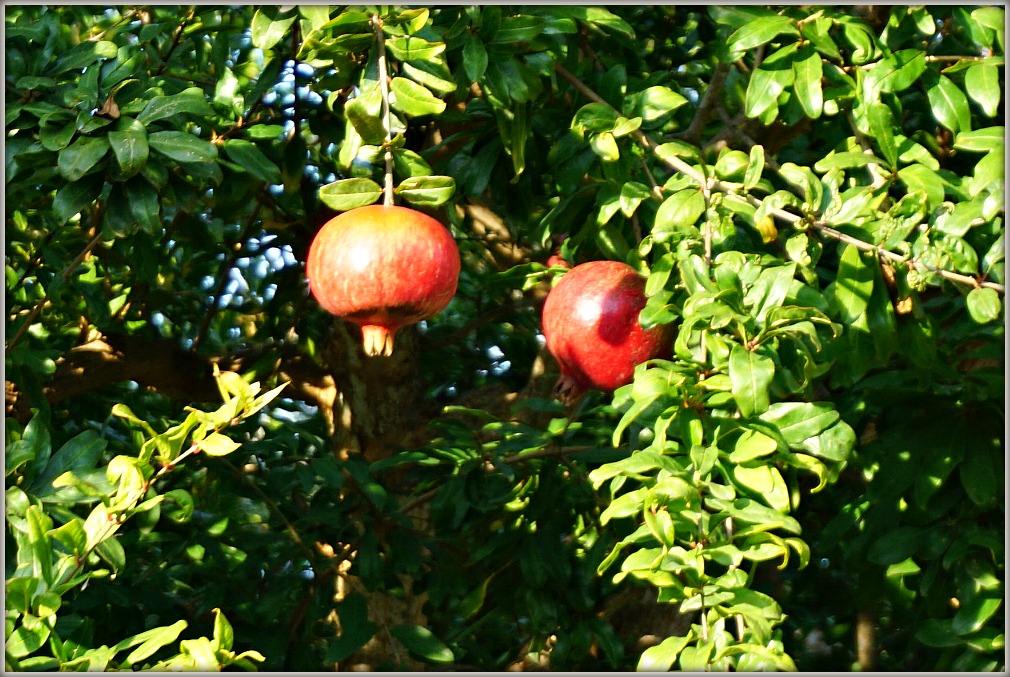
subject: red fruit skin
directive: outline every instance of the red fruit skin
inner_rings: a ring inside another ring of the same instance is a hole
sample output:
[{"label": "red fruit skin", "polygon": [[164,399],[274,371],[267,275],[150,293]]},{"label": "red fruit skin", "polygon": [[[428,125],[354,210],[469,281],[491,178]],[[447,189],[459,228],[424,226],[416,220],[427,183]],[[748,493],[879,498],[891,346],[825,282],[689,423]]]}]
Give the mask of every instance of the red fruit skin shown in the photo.
[{"label": "red fruit skin", "polygon": [[399,206],[371,205],[341,213],[323,225],[311,243],[306,262],[306,275],[311,293],[323,308],[332,314],[361,325],[366,353],[370,355],[391,355],[396,331],[402,327],[430,317],[441,311],[455,295],[460,269],[459,251],[449,231],[435,219],[415,210]]},{"label": "red fruit skin", "polygon": [[546,267],[553,267],[558,266],[570,269],[572,265],[559,254],[552,254],[546,261]]},{"label": "red fruit skin", "polygon": [[649,359],[669,357],[674,327],[667,324],[644,331],[637,319],[646,302],[644,291],[645,279],[627,264],[614,261],[595,261],[581,264],[569,270],[549,292],[542,311],[542,328],[548,349],[558,362],[562,372],[555,391],[563,401],[572,402],[590,388],[609,392],[630,382],[636,365]]}]

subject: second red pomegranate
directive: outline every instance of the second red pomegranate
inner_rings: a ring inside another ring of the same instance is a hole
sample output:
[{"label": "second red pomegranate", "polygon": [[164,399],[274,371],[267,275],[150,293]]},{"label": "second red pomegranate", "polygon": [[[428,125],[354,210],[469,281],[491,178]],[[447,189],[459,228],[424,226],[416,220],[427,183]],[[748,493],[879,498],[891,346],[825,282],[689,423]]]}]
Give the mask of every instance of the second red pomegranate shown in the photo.
[{"label": "second red pomegranate", "polygon": [[635,366],[649,359],[668,357],[675,328],[671,325],[662,325],[645,331],[639,322],[639,314],[645,305],[645,279],[626,263],[613,261],[595,261],[578,265],[567,272],[548,294],[542,313],[542,328],[549,351],[559,363],[561,374],[554,393],[565,402],[572,402],[590,388],[609,391],[631,382]]}]

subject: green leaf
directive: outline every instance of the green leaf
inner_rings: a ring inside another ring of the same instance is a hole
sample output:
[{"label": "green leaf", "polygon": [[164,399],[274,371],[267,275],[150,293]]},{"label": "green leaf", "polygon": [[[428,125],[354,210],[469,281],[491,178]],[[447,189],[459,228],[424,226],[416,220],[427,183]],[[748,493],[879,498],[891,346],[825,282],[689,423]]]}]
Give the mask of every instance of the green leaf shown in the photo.
[{"label": "green leaf", "polygon": [[381,186],[371,179],[363,178],[352,178],[348,179],[342,179],[323,186],[319,190],[319,199],[331,209],[338,212],[347,211],[360,207],[373,204],[382,196],[383,190]]},{"label": "green leaf", "polygon": [[122,117],[119,122],[117,131],[109,131],[108,139],[121,171],[127,177],[133,176],[143,168],[147,161],[149,154],[146,128],[136,120],[126,117]]},{"label": "green leaf", "polygon": [[445,110],[446,103],[433,95],[426,87],[406,78],[400,77],[395,77],[391,80],[390,87],[392,96],[391,105],[396,109],[409,116],[419,116],[439,114]]},{"label": "green leaf", "polygon": [[503,17],[490,43],[495,44],[504,44],[529,41],[539,37],[543,32],[547,22],[542,17],[529,15],[520,15],[516,16],[507,16]]},{"label": "green leaf", "polygon": [[445,50],[445,44],[440,42],[431,42],[415,36],[396,36],[389,38],[386,42],[386,47],[396,59],[403,61],[417,60],[424,61],[435,58]]},{"label": "green leaf", "polygon": [[667,118],[672,112],[688,103],[688,99],[679,93],[666,86],[651,86],[641,91],[631,94],[627,97],[622,110],[628,118],[640,117],[644,122],[654,124]]},{"label": "green leaf", "polygon": [[44,513],[43,509],[36,505],[30,505],[26,512],[26,521],[28,529],[28,541],[30,545],[32,568],[33,575],[43,580],[50,589],[54,586],[53,571],[53,552],[48,533],[53,527],[52,519]]},{"label": "green leaf", "polygon": [[196,443],[201,450],[211,456],[224,456],[230,454],[242,445],[234,441],[222,433],[213,432],[202,440]]},{"label": "green leaf", "polygon": [[742,416],[747,417],[764,412],[769,406],[769,388],[774,377],[775,369],[773,359],[750,350],[739,344],[734,343],[729,356],[729,374],[732,385],[732,393]]},{"label": "green leaf", "polygon": [[241,139],[227,139],[223,145],[224,154],[232,161],[239,165],[250,174],[270,184],[277,184],[281,182],[281,173],[276,163],[270,160],[257,145],[249,141]]},{"label": "green leaf", "polygon": [[730,52],[743,52],[757,47],[766,43],[783,34],[797,37],[799,33],[795,20],[789,17],[776,15],[758,18],[748,22],[732,34],[728,40],[728,44]]},{"label": "green leaf", "polygon": [[202,117],[209,117],[213,115],[214,111],[207,102],[207,95],[198,87],[190,87],[177,94],[171,95],[159,95],[151,99],[141,112],[137,115],[137,119],[141,124],[146,126],[153,122],[167,118],[177,114],[186,113]]},{"label": "green leaf", "polygon": [[745,191],[753,190],[760,182],[765,164],[765,156],[764,147],[759,144],[754,144],[751,148],[749,154],[749,161],[745,173],[743,183],[743,187]]},{"label": "green leaf", "polygon": [[132,665],[145,660],[153,655],[160,649],[176,641],[180,634],[188,625],[186,621],[180,620],[171,625],[154,628],[128,638],[116,644],[113,648],[113,653],[118,653],[134,646],[138,647],[127,656],[126,663]]},{"label": "green leaf", "polygon": [[61,175],[69,181],[73,182],[79,180],[92,169],[103,158],[110,148],[108,139],[101,137],[79,137],[74,143],[59,152],[57,166]]},{"label": "green leaf", "polygon": [[816,436],[827,429],[840,419],[839,413],[829,404],[820,404],[809,402],[779,402],[771,405],[759,418],[776,426],[788,445],[793,448],[800,448],[803,443],[809,439]]},{"label": "green leaf", "polygon": [[700,189],[692,188],[675,192],[664,200],[658,209],[654,220],[653,233],[657,235],[677,230],[678,228],[694,226],[705,211],[705,199]]},{"label": "green leaf", "polygon": [[[999,609],[1002,605],[1003,600],[985,593],[977,593],[964,603],[952,619],[951,626],[955,633],[963,636],[979,631]],[[997,627],[1004,627],[1001,620]]]},{"label": "green leaf", "polygon": [[82,69],[101,59],[108,59],[115,58],[118,53],[118,47],[114,42],[102,40],[95,41],[85,40],[66,51],[54,62],[47,72],[54,75],[68,71]]},{"label": "green leaf", "polygon": [[749,429],[744,431],[737,440],[732,451],[728,457],[730,461],[736,464],[743,463],[766,456],[776,451],[777,447],[775,440],[756,430]]},{"label": "green leaf", "polygon": [[834,306],[838,309],[838,320],[844,324],[853,324],[864,314],[867,307],[872,293],[874,281],[874,271],[866,262],[856,247],[846,245],[840,258],[838,274],[833,289]]},{"label": "green leaf", "polygon": [[[942,204],[945,192],[943,179],[936,172],[921,164],[913,164],[898,170],[898,177],[906,186],[910,192],[920,191],[926,195],[928,207],[931,211]],[[999,166],[1003,167],[1002,161]],[[983,162],[975,167],[981,166]]]},{"label": "green leaf", "polygon": [[71,218],[95,202],[101,194],[105,182],[103,177],[97,174],[85,177],[80,180],[66,184],[57,190],[52,206],[54,218],[61,225],[65,223]]},{"label": "green leaf", "polygon": [[223,612],[218,607],[212,610],[215,615],[213,634],[213,639],[217,651],[231,651],[234,641],[234,633],[233,628]]},{"label": "green leaf", "polygon": [[979,287],[971,290],[968,294],[966,300],[968,313],[974,321],[980,324],[985,324],[999,319],[1002,309],[1002,299],[995,289]]},{"label": "green leaf", "polygon": [[893,131],[895,127],[892,111],[885,103],[873,103],[868,105],[868,123],[870,134],[891,167],[897,166],[898,160],[898,150]]},{"label": "green leaf", "polygon": [[70,439],[57,451],[51,457],[45,468],[28,487],[29,493],[44,498],[53,493],[53,481],[67,471],[84,470],[94,468],[106,446],[106,441],[100,437],[95,431],[89,430],[81,433]]},{"label": "green leaf", "polygon": [[51,151],[59,151],[65,148],[70,142],[77,130],[77,126],[75,122],[63,119],[53,122],[53,116],[46,116],[40,121],[39,136],[39,140],[44,148]]},{"label": "green leaf", "polygon": [[434,91],[446,94],[455,92],[457,85],[444,60],[425,61],[405,62],[401,65],[403,74]]},{"label": "green leaf", "polygon": [[131,179],[125,183],[126,195],[129,201],[129,210],[140,226],[147,232],[155,235],[161,227],[161,208],[158,194],[154,187],[145,179],[139,176]]},{"label": "green leaf", "polygon": [[960,481],[972,503],[985,508],[996,504],[1004,494],[1005,474],[1005,461],[1002,455],[1002,448],[995,445],[989,446],[977,442],[970,448],[966,449],[965,458],[958,466]]},{"label": "green leaf", "polygon": [[751,118],[758,118],[767,112],[778,110],[778,97],[787,87],[793,84],[794,75],[792,69],[786,70],[775,70],[763,68],[758,68],[753,71],[745,93],[745,114]]},{"label": "green leaf", "polygon": [[467,33],[464,40],[463,55],[463,62],[464,70],[470,82],[476,82],[482,79],[488,64],[488,56],[484,45],[480,38],[471,33]]},{"label": "green leaf", "polygon": [[198,163],[211,162],[217,158],[217,152],[216,147],[210,143],[186,132],[170,130],[150,133],[148,137],[149,146],[154,150],[174,160],[182,162],[193,162]]},{"label": "green leaf", "polygon": [[925,619],[915,633],[915,639],[928,647],[941,648],[956,646],[960,645],[964,640],[959,637],[957,633],[953,631],[951,620],[947,619]]},{"label": "green leaf", "polygon": [[251,22],[251,35],[253,46],[265,50],[270,49],[280,41],[297,18],[297,13],[281,11],[279,7],[263,6],[256,9]]},{"label": "green leaf", "polygon": [[1001,85],[998,66],[981,63],[969,68],[965,74],[965,86],[969,97],[980,105],[986,117],[994,117],[998,114],[999,104],[1002,98]]},{"label": "green leaf", "polygon": [[794,77],[793,89],[807,117],[814,119],[820,117],[823,107],[823,94],[822,89],[823,67],[821,55],[811,46],[803,46],[797,53],[797,58],[793,61],[792,66]]},{"label": "green leaf", "polygon": [[959,150],[979,152],[988,152],[992,150],[997,150],[1002,154],[1005,144],[1005,130],[1004,126],[999,126],[958,133],[954,141],[954,147]]},{"label": "green leaf", "polygon": [[455,181],[452,177],[439,175],[430,175],[405,178],[394,190],[395,194],[413,205],[434,207],[439,206],[450,200],[455,191]]},{"label": "green leaf", "polygon": [[876,63],[868,71],[864,81],[864,86],[869,94],[870,101],[877,99],[876,92],[894,93],[902,91],[912,86],[926,70],[926,53],[919,49],[908,49],[895,52]]},{"label": "green leaf", "polygon": [[646,649],[642,654],[636,667],[636,671],[651,671],[664,672],[669,671],[677,660],[680,654],[692,639],[687,636],[672,636],[666,638],[659,644]]},{"label": "green leaf", "polygon": [[384,141],[386,133],[381,116],[382,108],[382,95],[378,86],[374,86],[359,93],[352,99],[346,103],[344,110],[348,119],[366,144],[378,145]]},{"label": "green leaf", "polygon": [[414,654],[428,661],[436,663],[452,663],[455,659],[455,655],[451,649],[428,629],[419,625],[406,623],[392,627],[389,633]]},{"label": "green leaf", "polygon": [[925,79],[927,97],[932,111],[937,121],[956,135],[962,131],[971,131],[971,117],[967,99],[963,91],[948,78],[943,75],[935,75]]}]

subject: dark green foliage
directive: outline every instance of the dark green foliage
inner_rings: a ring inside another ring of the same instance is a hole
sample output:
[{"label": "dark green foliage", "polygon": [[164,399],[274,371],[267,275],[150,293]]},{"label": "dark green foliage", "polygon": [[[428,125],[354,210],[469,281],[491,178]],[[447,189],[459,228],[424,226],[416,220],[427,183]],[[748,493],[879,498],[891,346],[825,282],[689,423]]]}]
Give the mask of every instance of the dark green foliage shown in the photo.
[{"label": "dark green foliage", "polygon": [[[6,668],[326,670],[345,663],[375,635],[396,648],[378,668],[495,670],[542,661],[552,669],[1005,670],[1004,8],[1000,7],[612,6],[275,7],[27,6],[6,9]],[[459,244],[464,265],[455,299],[413,334],[427,426],[378,462],[338,453],[357,432],[310,395],[322,369],[348,370],[328,353],[333,321],[309,297],[301,265],[314,232],[332,214],[386,198],[438,215]],[[677,324],[671,359],[640,364],[632,383],[567,409],[546,395],[539,330],[542,296],[564,269],[545,264],[553,252],[572,262],[622,259],[647,277],[642,325]],[[424,600],[423,615],[380,628],[375,595]],[[639,628],[618,612],[643,592],[662,623]]]}]

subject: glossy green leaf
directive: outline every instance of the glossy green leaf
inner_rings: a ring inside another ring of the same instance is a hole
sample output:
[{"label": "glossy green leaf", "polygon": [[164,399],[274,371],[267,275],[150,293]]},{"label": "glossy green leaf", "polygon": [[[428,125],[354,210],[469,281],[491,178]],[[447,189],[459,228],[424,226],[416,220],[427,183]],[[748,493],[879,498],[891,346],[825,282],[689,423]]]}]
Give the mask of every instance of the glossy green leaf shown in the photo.
[{"label": "glossy green leaf", "polygon": [[981,63],[969,68],[965,74],[965,86],[969,97],[977,103],[988,117],[994,117],[998,114],[999,106],[1002,97],[1001,84],[998,66]]},{"label": "glossy green leaf", "polygon": [[891,167],[897,166],[898,160],[898,150],[893,131],[894,127],[894,119],[891,109],[883,103],[873,103],[868,106],[868,126],[872,138]]},{"label": "glossy green leaf", "polygon": [[443,58],[437,60],[405,62],[401,65],[402,73],[409,78],[433,91],[443,94],[449,94],[455,92],[457,85]]},{"label": "glossy green leaf", "polygon": [[925,52],[917,49],[907,49],[895,52],[876,63],[867,73],[865,81],[865,88],[872,93],[878,91],[888,93],[900,92],[912,86],[926,70]]},{"label": "glossy green leaf", "polygon": [[729,373],[732,384],[733,397],[744,417],[762,413],[768,408],[770,402],[769,389],[775,373],[775,365],[771,358],[758,352],[749,350],[742,345],[734,343],[729,357]]},{"label": "glossy green leaf", "polygon": [[754,144],[749,151],[749,160],[743,181],[743,188],[748,191],[756,188],[761,179],[765,164],[765,154],[764,147],[760,144]]},{"label": "glossy green leaf", "polygon": [[57,190],[53,203],[53,213],[56,221],[62,224],[95,202],[101,194],[104,184],[103,176],[91,175],[70,183],[66,184]]},{"label": "glossy green leaf", "polygon": [[799,32],[795,20],[789,17],[776,15],[757,18],[745,24],[732,34],[728,40],[728,44],[730,52],[738,52],[750,50],[766,43],[781,35],[798,36]]},{"label": "glossy green leaf", "polygon": [[760,414],[760,418],[776,426],[786,442],[791,447],[798,447],[807,440],[816,436],[830,427],[840,418],[838,412],[829,405],[809,402],[779,402],[771,405],[764,413]]},{"label": "glossy green leaf", "polygon": [[406,78],[400,77],[395,77],[391,80],[390,87],[392,96],[391,105],[401,112],[409,116],[419,116],[439,114],[446,108],[446,103],[433,95],[426,87]]},{"label": "glossy green leaf", "polygon": [[756,430],[749,429],[743,432],[734,445],[734,450],[727,456],[732,463],[742,463],[766,456],[776,451],[777,447],[775,440]]},{"label": "glossy green leaf", "polygon": [[118,47],[114,42],[103,40],[86,40],[74,46],[61,55],[46,72],[55,75],[68,71],[82,69],[99,60],[115,58],[118,53]]},{"label": "glossy green leaf", "polygon": [[794,77],[793,89],[807,117],[815,119],[821,116],[823,105],[823,98],[822,85],[823,71],[821,55],[811,47],[803,47],[797,52],[797,56],[792,65]]},{"label": "glossy green leaf", "polygon": [[120,119],[117,131],[109,131],[108,140],[121,171],[127,178],[139,172],[146,164],[149,154],[146,129],[138,121],[125,117]]},{"label": "glossy green leaf", "polygon": [[683,227],[694,226],[705,211],[705,202],[704,197],[699,189],[685,189],[677,192],[666,198],[660,206],[656,214],[653,233],[658,235]]},{"label": "glossy green leaf", "polygon": [[395,194],[413,205],[435,207],[443,204],[450,200],[455,192],[455,180],[451,177],[440,175],[430,175],[405,178],[394,190]]},{"label": "glossy green leaf", "polygon": [[228,159],[242,167],[245,171],[259,179],[272,184],[281,183],[281,173],[276,163],[270,160],[267,156],[255,143],[242,139],[229,139],[224,142],[223,147],[224,154]]},{"label": "glossy green leaf", "polygon": [[529,41],[535,39],[543,33],[546,23],[542,17],[529,15],[504,16],[491,42],[504,44]]},{"label": "glossy green leaf", "polygon": [[291,26],[297,20],[297,14],[293,12],[283,12],[278,7],[264,6],[256,9],[251,22],[251,37],[253,46],[263,50],[271,49],[284,37]]},{"label": "glossy green leaf", "polygon": [[467,34],[464,40],[463,55],[463,65],[468,79],[472,82],[477,82],[482,78],[486,70],[488,63],[488,56],[484,45],[481,41],[479,37],[473,34]]},{"label": "glossy green leaf", "polygon": [[961,131],[971,131],[971,118],[967,98],[962,90],[944,75],[937,75],[926,79],[926,91],[932,112],[937,121],[956,135]]},{"label": "glossy green leaf", "polygon": [[210,456],[224,456],[230,454],[242,445],[223,434],[214,432],[196,443],[199,449]]},{"label": "glossy green leaf", "polygon": [[386,40],[386,47],[396,59],[403,61],[417,60],[422,61],[435,58],[445,50],[445,44],[438,42],[430,42],[422,38],[414,36],[396,36]]},{"label": "glossy green leaf", "polygon": [[669,671],[676,662],[680,654],[689,643],[691,638],[685,636],[672,636],[666,638],[657,645],[647,648],[640,657],[636,670],[641,671],[658,671],[662,672]]},{"label": "glossy green leaf", "polygon": [[778,96],[789,86],[793,85],[794,75],[792,70],[776,70],[765,68],[756,68],[752,74],[746,89],[745,100],[745,112],[748,117],[758,118],[769,111],[778,111]]},{"label": "glossy green leaf", "polygon": [[210,143],[186,132],[170,130],[150,133],[147,138],[150,148],[172,159],[182,162],[191,162],[195,163],[210,162],[216,159],[217,153],[216,147]]},{"label": "glossy green leaf", "polygon": [[975,288],[970,291],[966,299],[968,312],[974,321],[980,324],[984,324],[998,320],[1002,310],[1002,299],[996,290],[989,288]]},{"label": "glossy green leaf", "polygon": [[137,120],[143,125],[147,126],[153,122],[166,119],[174,115],[185,113],[201,117],[208,117],[213,115],[214,111],[207,102],[207,95],[198,87],[190,87],[177,94],[171,95],[161,95],[153,97],[137,116]]},{"label": "glossy green leaf", "polygon": [[414,654],[428,661],[436,663],[452,663],[455,658],[453,651],[441,640],[428,629],[419,625],[406,623],[390,628],[390,634]]},{"label": "glossy green leaf", "polygon": [[76,141],[59,152],[57,164],[60,174],[67,180],[72,182],[77,181],[92,170],[106,154],[110,147],[108,139],[103,137],[79,137]]},{"label": "glossy green leaf", "polygon": [[[954,616],[951,623],[952,630],[959,635],[965,635],[978,631],[993,617],[1002,605],[1002,598],[979,592],[964,603]],[[1004,626],[1001,621],[999,627]]]}]

